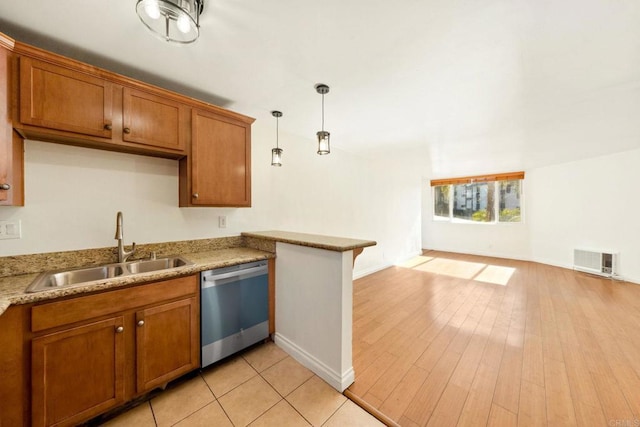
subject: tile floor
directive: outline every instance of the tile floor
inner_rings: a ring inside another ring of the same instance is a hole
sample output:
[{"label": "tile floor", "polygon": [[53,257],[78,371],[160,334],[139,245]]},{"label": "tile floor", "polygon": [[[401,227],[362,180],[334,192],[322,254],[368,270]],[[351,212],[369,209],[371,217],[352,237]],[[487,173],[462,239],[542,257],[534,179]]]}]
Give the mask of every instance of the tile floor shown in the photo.
[{"label": "tile floor", "polygon": [[104,426],[160,427],[165,426],[253,426],[324,426],[328,427],[363,426],[384,426],[379,421],[331,387],[272,343],[268,342],[257,346],[223,363],[206,368],[193,378],[166,390],[157,396],[107,422]]}]

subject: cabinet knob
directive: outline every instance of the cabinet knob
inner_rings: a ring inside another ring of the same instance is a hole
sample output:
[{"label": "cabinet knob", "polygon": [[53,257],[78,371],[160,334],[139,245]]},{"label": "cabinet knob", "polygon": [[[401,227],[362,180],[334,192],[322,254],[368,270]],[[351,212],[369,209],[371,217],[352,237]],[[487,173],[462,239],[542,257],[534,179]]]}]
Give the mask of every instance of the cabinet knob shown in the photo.
[{"label": "cabinet knob", "polygon": [[112,125],[110,124],[105,124],[104,127],[105,130],[111,131],[112,129]]},{"label": "cabinet knob", "polygon": [[131,129],[127,127],[126,126],[123,130],[123,131],[125,134],[129,134],[131,133]]},{"label": "cabinet knob", "polygon": [[124,331],[124,327],[122,326],[118,326],[115,331],[117,332],[115,333],[122,333]]},{"label": "cabinet knob", "polygon": [[199,196],[199,194],[198,193],[194,193],[193,196],[193,198],[197,199]]},{"label": "cabinet knob", "polygon": [[139,320],[137,323],[138,326],[140,327],[144,325],[145,324],[144,320]]},{"label": "cabinet knob", "polygon": [[9,190],[11,189],[11,185],[7,183],[2,183],[4,184],[0,184],[0,190]]}]

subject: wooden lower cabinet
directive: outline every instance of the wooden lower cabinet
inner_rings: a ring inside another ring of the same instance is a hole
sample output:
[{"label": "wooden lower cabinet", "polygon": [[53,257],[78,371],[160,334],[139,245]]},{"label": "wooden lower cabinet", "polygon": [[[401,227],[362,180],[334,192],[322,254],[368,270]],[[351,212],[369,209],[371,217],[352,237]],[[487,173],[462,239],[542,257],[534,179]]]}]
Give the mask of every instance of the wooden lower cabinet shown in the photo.
[{"label": "wooden lower cabinet", "polygon": [[31,342],[31,426],[71,426],[88,420],[168,382],[199,367],[199,291],[197,275],[37,305],[31,309],[31,328],[34,333]]},{"label": "wooden lower cabinet", "polygon": [[125,402],[124,374],[125,362],[125,348],[123,327],[124,321],[122,315],[109,319],[42,336],[32,341],[32,426],[49,426],[72,425],[90,418]]},{"label": "wooden lower cabinet", "polygon": [[198,367],[199,353],[199,328],[195,327],[199,319],[198,303],[196,298],[191,298],[149,308],[136,313],[136,343],[137,377],[137,391],[141,393],[162,385],[173,379]]}]

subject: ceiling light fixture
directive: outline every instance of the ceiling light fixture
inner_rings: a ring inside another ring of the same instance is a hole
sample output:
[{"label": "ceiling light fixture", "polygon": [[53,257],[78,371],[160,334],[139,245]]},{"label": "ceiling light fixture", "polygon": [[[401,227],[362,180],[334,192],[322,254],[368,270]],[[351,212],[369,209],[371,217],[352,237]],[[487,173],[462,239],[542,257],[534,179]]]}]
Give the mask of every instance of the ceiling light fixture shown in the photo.
[{"label": "ceiling light fixture", "polygon": [[199,17],[202,12],[204,0],[138,0],[136,6],[136,11],[143,24],[157,37],[167,41],[179,44],[186,44],[194,42],[199,37]]},{"label": "ceiling light fixture", "polygon": [[276,148],[272,148],[272,158],[271,165],[274,166],[278,166],[278,167],[282,166],[282,157],[283,149],[279,148],[279,136],[278,119],[283,116],[282,112],[275,110],[270,113],[276,118]]},{"label": "ceiling light fixture", "polygon": [[318,144],[318,149],[317,154],[321,155],[325,155],[330,153],[330,133],[324,130],[324,95],[329,92],[329,87],[325,84],[319,83],[314,86],[317,92],[322,95],[322,131],[317,132]]}]

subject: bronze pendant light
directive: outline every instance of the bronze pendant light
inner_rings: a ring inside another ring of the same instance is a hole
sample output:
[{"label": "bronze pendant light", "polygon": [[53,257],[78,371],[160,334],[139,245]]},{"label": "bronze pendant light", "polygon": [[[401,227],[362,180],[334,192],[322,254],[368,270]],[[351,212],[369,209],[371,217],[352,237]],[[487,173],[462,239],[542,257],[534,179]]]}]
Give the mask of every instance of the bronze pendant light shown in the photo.
[{"label": "bronze pendant light", "polygon": [[325,84],[319,83],[314,86],[317,92],[322,95],[322,130],[317,132],[318,146],[317,154],[321,155],[325,155],[330,153],[330,133],[324,130],[324,95],[328,93],[330,88]]},{"label": "bronze pendant light", "polygon": [[276,118],[276,147],[272,149],[272,158],[271,165],[279,167],[282,166],[282,157],[283,149],[279,148],[279,131],[278,122],[279,118],[283,115],[280,111],[275,110],[270,113]]}]

